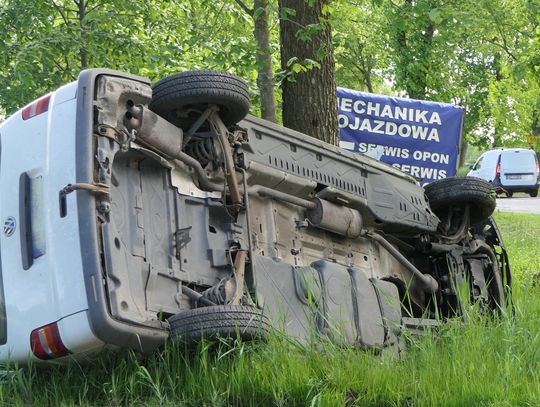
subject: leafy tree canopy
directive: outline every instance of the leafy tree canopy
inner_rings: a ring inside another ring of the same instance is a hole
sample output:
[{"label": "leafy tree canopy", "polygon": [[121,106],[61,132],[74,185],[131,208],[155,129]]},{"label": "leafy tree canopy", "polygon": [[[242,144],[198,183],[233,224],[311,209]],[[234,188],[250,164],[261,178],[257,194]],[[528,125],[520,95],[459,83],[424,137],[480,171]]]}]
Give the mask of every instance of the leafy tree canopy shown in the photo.
[{"label": "leafy tree canopy", "polygon": [[[374,92],[455,103],[466,109],[465,133],[468,142],[479,145],[526,145],[527,136],[540,135],[540,0],[339,0],[326,5],[332,26],[337,85]],[[257,81],[262,61],[270,61],[279,85],[284,79],[318,69],[318,58],[308,61],[291,58],[289,67],[281,68],[278,43],[280,18],[277,0],[222,0],[121,2],[116,0],[0,0],[0,84],[0,112],[12,112],[40,95],[76,78],[82,68],[100,66],[123,70],[157,79],[173,72],[196,68],[225,69],[248,79],[254,98],[254,112],[258,111],[260,90]],[[254,23],[264,12],[267,19],[269,45],[263,51],[254,35]],[[298,27],[297,33],[308,35],[322,24]],[[271,58],[260,58],[262,51],[271,53]],[[281,96],[278,87],[275,92],[280,107]]]}]

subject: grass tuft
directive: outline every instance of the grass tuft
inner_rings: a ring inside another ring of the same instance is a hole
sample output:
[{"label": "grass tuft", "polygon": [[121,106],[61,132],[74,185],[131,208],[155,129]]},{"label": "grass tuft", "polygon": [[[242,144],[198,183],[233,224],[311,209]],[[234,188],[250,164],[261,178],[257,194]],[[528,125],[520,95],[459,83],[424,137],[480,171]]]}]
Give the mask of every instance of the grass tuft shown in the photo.
[{"label": "grass tuft", "polygon": [[540,406],[540,282],[535,276],[540,270],[540,216],[497,213],[496,219],[506,240],[514,275],[515,318],[489,318],[472,310],[466,324],[452,320],[436,332],[419,339],[412,339],[410,351],[399,360],[389,354],[380,356],[334,345],[301,347],[289,339],[275,333],[266,344],[225,343],[214,346],[204,343],[195,351],[189,351],[179,344],[168,343],[162,352],[144,356],[128,351],[106,352],[83,363],[73,363],[68,366],[40,368],[33,366],[20,370],[0,388],[0,404],[16,406],[36,405],[127,406],[435,406]]}]

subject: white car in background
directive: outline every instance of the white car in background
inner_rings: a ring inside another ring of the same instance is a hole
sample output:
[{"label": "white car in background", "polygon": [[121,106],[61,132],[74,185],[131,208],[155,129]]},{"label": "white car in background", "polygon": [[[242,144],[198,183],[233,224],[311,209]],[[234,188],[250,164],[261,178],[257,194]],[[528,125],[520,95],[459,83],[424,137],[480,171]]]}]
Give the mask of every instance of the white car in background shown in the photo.
[{"label": "white car in background", "polygon": [[532,197],[536,197],[538,193],[540,177],[540,166],[535,151],[531,149],[517,148],[501,148],[484,152],[477,160],[467,175],[470,176],[481,178],[493,184],[499,194],[504,193],[510,198],[514,192],[526,192]]}]

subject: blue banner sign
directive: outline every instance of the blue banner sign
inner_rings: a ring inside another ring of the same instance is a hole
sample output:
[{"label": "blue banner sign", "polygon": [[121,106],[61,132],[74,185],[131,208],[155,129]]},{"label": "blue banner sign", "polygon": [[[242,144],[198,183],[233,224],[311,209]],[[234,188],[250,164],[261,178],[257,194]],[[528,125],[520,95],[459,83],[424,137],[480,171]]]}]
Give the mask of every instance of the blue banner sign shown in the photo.
[{"label": "blue banner sign", "polygon": [[457,169],[464,116],[464,110],[458,106],[442,103],[385,96],[361,92],[338,87],[338,98],[340,138],[340,146],[348,150],[373,156],[418,179],[422,184],[455,175]]}]

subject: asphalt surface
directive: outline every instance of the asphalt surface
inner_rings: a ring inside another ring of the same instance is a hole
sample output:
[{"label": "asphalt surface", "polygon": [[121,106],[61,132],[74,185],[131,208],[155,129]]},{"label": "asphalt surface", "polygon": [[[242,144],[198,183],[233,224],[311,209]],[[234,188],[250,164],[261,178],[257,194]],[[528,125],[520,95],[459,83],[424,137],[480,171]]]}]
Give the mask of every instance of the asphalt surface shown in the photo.
[{"label": "asphalt surface", "polygon": [[502,197],[497,198],[496,209],[497,211],[506,212],[514,212],[527,213],[540,214],[540,197],[532,198],[525,194],[515,194],[512,198],[508,198]]}]

